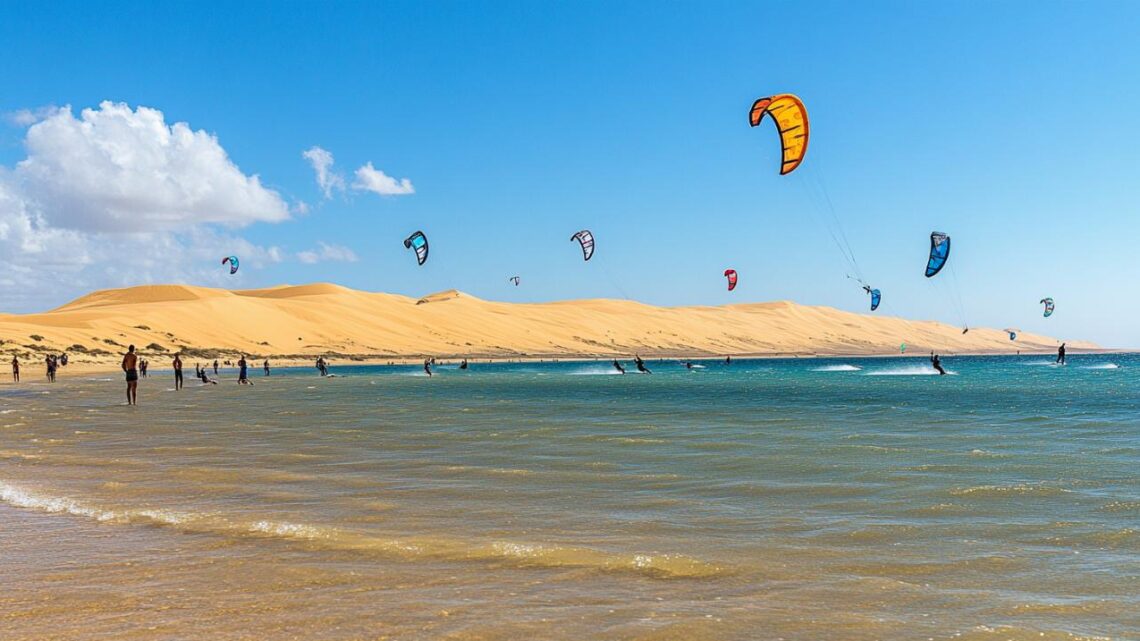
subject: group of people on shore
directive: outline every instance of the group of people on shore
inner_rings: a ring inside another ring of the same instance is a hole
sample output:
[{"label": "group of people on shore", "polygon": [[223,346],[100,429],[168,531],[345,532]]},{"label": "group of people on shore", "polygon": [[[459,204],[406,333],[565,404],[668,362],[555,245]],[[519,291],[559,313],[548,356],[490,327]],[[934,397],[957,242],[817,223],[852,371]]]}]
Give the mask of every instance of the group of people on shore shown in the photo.
[{"label": "group of people on shore", "polygon": [[[67,366],[69,360],[66,352],[58,355],[52,354],[45,357],[44,361],[46,369],[46,377],[48,382],[55,383],[58,368]],[[14,355],[11,362],[12,372],[12,378],[14,383],[20,382],[20,364],[18,355]]]}]

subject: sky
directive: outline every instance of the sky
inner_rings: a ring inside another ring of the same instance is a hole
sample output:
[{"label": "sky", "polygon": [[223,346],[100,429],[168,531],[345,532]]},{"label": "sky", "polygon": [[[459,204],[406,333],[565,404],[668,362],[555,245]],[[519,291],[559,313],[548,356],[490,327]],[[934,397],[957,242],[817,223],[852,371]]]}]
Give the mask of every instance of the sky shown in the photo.
[{"label": "sky", "polygon": [[[881,314],[1035,332],[1114,347],[1140,347],[1140,263],[1135,256],[1140,223],[1140,4],[1121,2],[786,3],[782,2],[421,2],[4,3],[0,37],[0,313],[50,310],[93,289],[166,282],[240,288],[319,282],[417,296],[454,287],[484,299],[531,302],[579,298],[627,298],[658,305],[713,305],[781,300],[866,312],[869,303],[854,275],[883,291]],[[811,140],[803,166],[781,177],[779,137],[770,121],[752,130],[746,120],[753,99],[780,93],[796,93],[811,113]],[[953,238],[950,267],[932,280],[923,277],[930,232],[938,230]],[[417,229],[428,234],[432,255],[421,268],[401,241]],[[594,231],[598,252],[588,264],[569,237],[581,228]],[[220,259],[239,255],[242,269],[231,277]],[[729,293],[722,272],[737,269],[741,284]],[[1039,300],[1053,296],[1057,312],[1045,320]]]}]

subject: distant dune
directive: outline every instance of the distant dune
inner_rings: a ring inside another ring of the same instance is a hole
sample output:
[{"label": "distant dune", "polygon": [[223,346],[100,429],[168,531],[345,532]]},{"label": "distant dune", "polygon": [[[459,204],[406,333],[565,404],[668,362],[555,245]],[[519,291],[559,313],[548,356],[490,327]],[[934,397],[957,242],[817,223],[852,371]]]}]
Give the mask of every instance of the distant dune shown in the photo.
[{"label": "distant dune", "polygon": [[[156,285],[95,292],[49,312],[25,315],[0,315],[0,353],[38,360],[38,354],[68,351],[74,363],[113,363],[129,343],[154,358],[181,351],[193,358],[232,358],[239,352],[283,361],[308,359],[322,353],[360,360],[392,360],[422,356],[490,358],[590,358],[639,353],[645,356],[896,355],[904,341],[909,352],[990,353],[1055,350],[1057,339],[1025,333],[1012,343],[1002,330],[977,328],[964,335],[959,328],[932,321],[915,321],[779,302],[707,307],[656,307],[635,302],[598,299],[532,304],[488,302],[452,289],[420,298],[356,291],[328,283],[234,291],[177,285]],[[1069,342],[1073,349],[1098,349],[1088,342]]]}]

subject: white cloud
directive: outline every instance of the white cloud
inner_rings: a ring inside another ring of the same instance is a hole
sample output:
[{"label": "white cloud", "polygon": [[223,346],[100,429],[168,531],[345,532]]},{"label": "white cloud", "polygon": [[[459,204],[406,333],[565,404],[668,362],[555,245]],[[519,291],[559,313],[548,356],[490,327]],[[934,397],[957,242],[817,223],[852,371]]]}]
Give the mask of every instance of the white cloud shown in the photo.
[{"label": "white cloud", "polygon": [[4,114],[4,120],[14,125],[21,127],[28,127],[56,113],[58,109],[54,107],[42,107],[33,110],[29,109],[22,109]]},{"label": "white cloud", "polygon": [[317,182],[326,199],[331,198],[333,190],[340,191],[345,191],[345,181],[343,176],[332,171],[334,160],[333,155],[328,151],[318,146],[314,146],[301,155],[308,160],[316,173]]},{"label": "white cloud", "polygon": [[358,259],[357,255],[349,248],[342,246],[329,244],[318,241],[318,248],[315,250],[306,250],[297,253],[297,259],[301,262],[307,264],[314,264],[320,262],[330,261],[337,262],[356,262]]},{"label": "white cloud", "polygon": [[27,157],[13,168],[0,167],[0,252],[5,266],[0,272],[0,311],[23,311],[44,308],[93,289],[128,286],[154,282],[181,282],[234,287],[245,275],[230,276],[220,263],[222,255],[237,254],[247,270],[284,260],[280,247],[265,248],[216,228],[288,219],[288,207],[276,192],[263,188],[256,176],[245,176],[229,159],[215,137],[181,123],[167,127],[160,111],[104,102],[98,110],[84,110],[77,120],[68,108],[56,110],[29,126],[26,139]]},{"label": "white cloud", "polygon": [[34,203],[46,223],[56,228],[95,232],[142,232],[169,231],[205,223],[238,227],[261,221],[274,222],[289,219],[288,207],[277,192],[263,187],[257,175],[247,176],[235,165],[213,135],[181,122],[168,126],[161,111],[144,107],[133,110],[124,103],[103,102],[98,109],[84,109],[76,119],[69,108],[60,109],[29,127],[25,140],[28,156],[13,171],[23,197]]},{"label": "white cloud", "polygon": [[374,168],[370,161],[356,170],[355,174],[356,179],[352,185],[354,190],[370,191],[382,195],[407,195],[416,192],[410,180],[406,178],[397,180]]}]

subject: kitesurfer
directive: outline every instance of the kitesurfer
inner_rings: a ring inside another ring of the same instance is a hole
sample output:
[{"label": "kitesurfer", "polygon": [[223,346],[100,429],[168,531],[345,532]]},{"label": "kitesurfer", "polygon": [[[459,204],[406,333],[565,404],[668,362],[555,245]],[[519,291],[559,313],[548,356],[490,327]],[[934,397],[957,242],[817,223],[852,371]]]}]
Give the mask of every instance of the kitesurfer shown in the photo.
[{"label": "kitesurfer", "polygon": [[942,366],[941,361],[939,356],[931,352],[931,363],[934,368],[938,371],[939,375],[944,375],[947,373]]},{"label": "kitesurfer", "polygon": [[430,378],[433,374],[431,368],[431,359],[425,359],[423,367],[426,373]]},{"label": "kitesurfer", "polygon": [[466,358],[464,358],[461,363],[459,367],[460,370],[467,370],[468,368],[468,362]]},{"label": "kitesurfer", "polygon": [[1062,343],[1058,350],[1058,354],[1057,356],[1056,363],[1064,365],[1066,362],[1066,344]]},{"label": "kitesurfer", "polygon": [[622,374],[625,374],[626,372],[624,368],[619,361],[615,359],[612,363],[612,365],[616,370]]},{"label": "kitesurfer", "polygon": [[640,356],[635,354],[634,362],[639,372],[648,374],[652,373],[645,365],[644,361],[640,357]]}]

